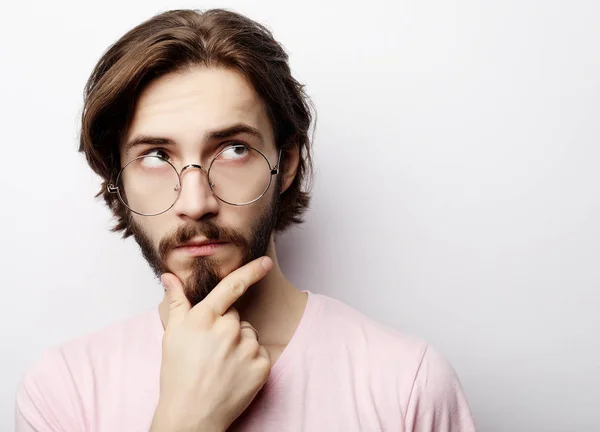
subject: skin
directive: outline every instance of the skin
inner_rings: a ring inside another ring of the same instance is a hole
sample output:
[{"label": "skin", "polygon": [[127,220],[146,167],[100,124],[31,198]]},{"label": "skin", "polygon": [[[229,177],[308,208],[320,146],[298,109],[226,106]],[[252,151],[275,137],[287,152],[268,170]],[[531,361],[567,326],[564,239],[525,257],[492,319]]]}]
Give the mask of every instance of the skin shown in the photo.
[{"label": "skin", "polygon": [[[193,263],[196,258],[175,249],[166,252],[164,264],[165,270],[161,278],[167,290],[158,310],[165,330],[160,398],[152,430],[225,430],[247,406],[266,380],[270,369],[292,337],[306,305],[307,297],[288,281],[278,265],[274,241],[271,233],[266,253],[267,271],[260,265],[261,259],[244,264],[244,251],[238,245],[226,244],[219,248],[210,256],[222,281],[196,305],[190,303],[185,287],[193,275]],[[125,143],[141,136],[169,138],[174,143],[160,146],[168,151],[171,162],[178,167],[194,163],[207,167],[222,141],[240,141],[261,150],[273,165],[277,164],[278,151],[275,146],[272,128],[263,103],[249,83],[237,72],[224,69],[195,67],[188,70],[163,76],[151,83],[140,95]],[[161,240],[183,225],[200,224],[208,219],[251,240],[253,224],[268,212],[277,192],[282,193],[289,187],[295,176],[298,162],[298,152],[292,152],[285,171],[279,172],[281,188],[278,192],[274,180],[264,197],[255,203],[241,207],[231,206],[218,200],[211,192],[204,172],[197,169],[188,170],[182,176],[181,193],[174,207],[161,215],[148,217],[133,214],[133,223],[142,231],[152,247],[157,251]],[[261,133],[262,141],[245,132],[224,140],[207,139],[210,132],[226,128],[235,124],[247,124]],[[127,151],[126,144],[121,148],[121,160],[125,161],[157,146],[153,144],[141,144]],[[252,330],[238,328],[244,322],[250,323],[260,334],[260,344]]]}]

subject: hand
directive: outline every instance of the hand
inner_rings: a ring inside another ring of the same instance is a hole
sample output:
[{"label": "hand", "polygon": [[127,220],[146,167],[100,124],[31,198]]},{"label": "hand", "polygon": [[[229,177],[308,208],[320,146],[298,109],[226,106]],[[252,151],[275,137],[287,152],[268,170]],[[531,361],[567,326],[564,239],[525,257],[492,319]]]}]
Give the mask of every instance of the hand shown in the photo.
[{"label": "hand", "polygon": [[189,431],[224,431],[249,405],[268,378],[272,366],[267,350],[259,344],[255,333],[250,329],[242,329],[239,314],[231,305],[252,285],[264,277],[274,264],[269,257],[263,257],[249,263],[226,276],[203,300],[192,308],[184,293],[182,284],[175,275],[168,273],[161,275],[167,292],[169,303],[169,314],[163,339],[159,402],[155,413],[151,430],[156,432]]}]

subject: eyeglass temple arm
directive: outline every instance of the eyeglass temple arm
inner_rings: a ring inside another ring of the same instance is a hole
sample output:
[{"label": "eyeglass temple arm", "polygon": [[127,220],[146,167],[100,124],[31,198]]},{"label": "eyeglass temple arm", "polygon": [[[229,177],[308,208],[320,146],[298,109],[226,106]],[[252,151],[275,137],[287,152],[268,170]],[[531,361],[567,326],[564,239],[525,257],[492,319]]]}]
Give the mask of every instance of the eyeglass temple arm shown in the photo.
[{"label": "eyeglass temple arm", "polygon": [[276,166],[271,169],[271,175],[275,175],[278,174],[279,170],[280,162],[283,148],[281,148],[279,152],[278,159]]}]

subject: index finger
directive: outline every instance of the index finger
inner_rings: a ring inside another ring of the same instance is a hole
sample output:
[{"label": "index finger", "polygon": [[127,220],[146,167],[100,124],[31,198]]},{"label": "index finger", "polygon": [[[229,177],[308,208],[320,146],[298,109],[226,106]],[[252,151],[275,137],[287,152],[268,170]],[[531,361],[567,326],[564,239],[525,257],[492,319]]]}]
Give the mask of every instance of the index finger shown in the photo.
[{"label": "index finger", "polygon": [[272,267],[273,263],[271,259],[265,256],[257,259],[235,270],[225,277],[196,307],[192,308],[191,313],[195,313],[194,310],[197,309],[208,311],[215,317],[222,316],[233,304],[238,299],[246,292],[247,288],[264,277]]}]

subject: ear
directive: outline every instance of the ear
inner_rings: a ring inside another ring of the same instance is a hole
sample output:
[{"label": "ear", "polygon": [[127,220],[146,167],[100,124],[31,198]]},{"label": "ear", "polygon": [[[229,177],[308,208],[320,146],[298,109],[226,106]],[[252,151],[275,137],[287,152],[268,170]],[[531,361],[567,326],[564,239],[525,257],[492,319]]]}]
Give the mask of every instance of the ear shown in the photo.
[{"label": "ear", "polygon": [[299,161],[299,149],[297,145],[295,145],[290,148],[285,150],[282,155],[282,158],[286,158],[285,159],[283,164],[284,170],[279,173],[283,176],[281,187],[281,194],[289,188],[293,181],[296,175],[298,169]]}]

